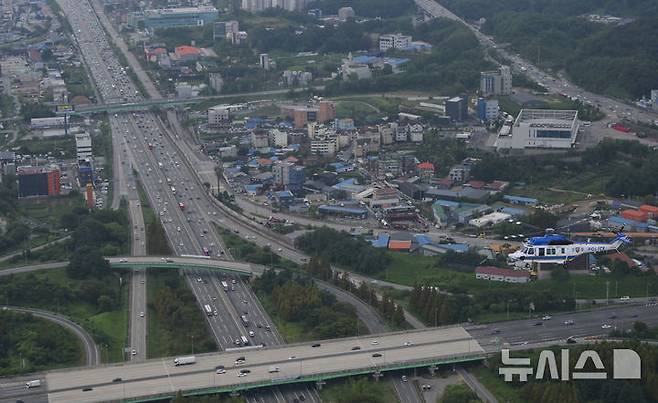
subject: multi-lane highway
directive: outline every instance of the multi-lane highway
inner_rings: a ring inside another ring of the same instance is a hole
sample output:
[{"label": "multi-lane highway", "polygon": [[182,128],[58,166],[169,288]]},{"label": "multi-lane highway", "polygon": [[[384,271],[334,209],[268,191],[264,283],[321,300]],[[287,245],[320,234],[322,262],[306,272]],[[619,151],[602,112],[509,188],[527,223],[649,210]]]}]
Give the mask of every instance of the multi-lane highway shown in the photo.
[{"label": "multi-lane highway", "polygon": [[[177,391],[211,387],[231,389],[241,389],[240,384],[274,383],[288,379],[315,377],[325,374],[364,370],[369,371],[379,369],[439,361],[462,356],[482,357],[483,351],[476,341],[461,327],[446,328],[345,339],[341,339],[278,347],[227,352],[198,356],[195,365],[175,367],[172,359],[154,360],[96,368],[91,370],[54,371],[46,375],[50,402],[81,402],[119,399],[163,393],[173,394]],[[226,373],[216,374],[217,365],[224,365]],[[235,364],[239,357],[244,357],[244,364]],[[239,370],[250,370],[240,377]]]},{"label": "multi-lane highway", "polygon": [[[201,185],[194,181],[195,176],[194,169],[185,163],[174,143],[176,134],[170,134],[156,115],[149,113],[133,113],[119,116],[115,113],[110,119],[115,144],[122,144],[121,151],[124,158],[120,158],[124,172],[129,168],[138,172],[142,184],[157,215],[162,223],[173,250],[178,255],[208,255],[230,258],[219,237],[214,232],[209,220],[218,213],[207,204],[207,196]],[[93,10],[87,2],[80,3],[69,0],[60,0],[60,4],[70,21],[75,35],[86,40],[79,40],[86,61],[104,99],[109,102],[121,98],[128,102],[139,99],[139,94],[107,44],[106,36]],[[219,274],[208,272],[202,280],[200,274],[187,271],[185,276],[199,303],[200,312],[207,305],[212,307],[213,315],[208,317],[208,324],[219,346],[224,349],[235,345],[234,337],[251,336],[238,321],[240,316],[246,315],[255,322],[270,323],[253,294],[236,278],[236,291],[241,290],[241,302],[217,292],[220,284]],[[131,334],[133,358],[142,358],[145,348],[144,337],[135,337],[133,330]],[[103,13],[100,5],[96,4],[98,13],[108,32],[113,35],[114,42],[124,52],[122,41],[116,35]],[[132,309],[131,316],[132,330],[143,327],[146,320],[141,315],[143,311]],[[272,345],[280,342],[272,332],[258,336],[259,330],[252,330],[254,340],[271,338]],[[133,283],[132,294],[135,301],[145,293],[140,280]],[[91,51],[86,44],[97,40],[102,46]],[[155,91],[146,77],[142,77],[149,93]],[[126,190],[126,186],[118,178],[118,189]],[[129,61],[133,61],[131,55],[127,55]],[[269,323],[267,328],[274,329]]]}]

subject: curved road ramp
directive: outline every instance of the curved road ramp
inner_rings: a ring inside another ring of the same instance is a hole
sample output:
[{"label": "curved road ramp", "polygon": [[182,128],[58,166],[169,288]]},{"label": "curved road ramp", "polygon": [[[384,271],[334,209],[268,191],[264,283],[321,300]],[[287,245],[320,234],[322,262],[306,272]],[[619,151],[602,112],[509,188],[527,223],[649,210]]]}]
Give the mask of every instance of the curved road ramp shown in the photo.
[{"label": "curved road ramp", "polygon": [[[190,365],[174,365],[174,357],[161,359],[82,369],[74,369],[48,372],[45,376],[49,402],[90,402],[114,400],[141,401],[172,397],[180,390],[186,395],[198,395],[221,392],[233,392],[277,385],[324,380],[360,374],[380,373],[385,371],[480,360],[485,358],[485,352],[476,340],[461,327],[438,328],[305,343],[278,347],[234,349],[225,352],[197,355]],[[223,366],[224,371],[217,371],[217,366]],[[9,397],[0,395],[0,400]]]}]

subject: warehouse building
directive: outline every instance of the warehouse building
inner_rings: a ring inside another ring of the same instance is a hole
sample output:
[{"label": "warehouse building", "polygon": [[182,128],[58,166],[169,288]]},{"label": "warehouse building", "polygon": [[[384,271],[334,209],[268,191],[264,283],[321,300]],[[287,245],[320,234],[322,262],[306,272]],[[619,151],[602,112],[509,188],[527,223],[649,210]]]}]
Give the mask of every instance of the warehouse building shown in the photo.
[{"label": "warehouse building", "polygon": [[559,149],[568,149],[575,146],[579,129],[578,112],[574,110],[552,110],[522,109],[516,119],[511,125],[504,125],[499,132],[494,146],[499,150],[506,149],[542,148]]}]

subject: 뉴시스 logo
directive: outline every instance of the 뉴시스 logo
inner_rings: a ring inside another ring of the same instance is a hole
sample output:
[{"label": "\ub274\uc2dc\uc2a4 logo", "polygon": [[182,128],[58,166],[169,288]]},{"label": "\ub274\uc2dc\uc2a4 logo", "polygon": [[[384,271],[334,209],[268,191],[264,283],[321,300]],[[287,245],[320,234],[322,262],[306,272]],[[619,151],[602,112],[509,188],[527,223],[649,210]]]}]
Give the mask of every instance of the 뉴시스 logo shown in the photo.
[{"label": "\ub274\uc2dc\uc2a4 logo", "polygon": [[[569,362],[570,349],[561,349],[560,370],[558,374],[558,367],[554,351],[548,350],[541,351],[537,364],[535,379],[543,379],[548,368],[550,379],[563,381],[587,379],[608,379],[606,369],[598,353],[592,350],[586,350],[581,353],[574,367],[574,371],[570,373]],[[613,379],[641,379],[641,358],[633,349],[613,349]],[[533,374],[530,358],[510,358],[510,349],[502,349],[502,365],[499,369],[499,374],[504,376],[506,382],[514,381],[514,376],[518,376],[518,381],[527,382],[529,376]],[[589,359],[597,372],[582,372]]]}]

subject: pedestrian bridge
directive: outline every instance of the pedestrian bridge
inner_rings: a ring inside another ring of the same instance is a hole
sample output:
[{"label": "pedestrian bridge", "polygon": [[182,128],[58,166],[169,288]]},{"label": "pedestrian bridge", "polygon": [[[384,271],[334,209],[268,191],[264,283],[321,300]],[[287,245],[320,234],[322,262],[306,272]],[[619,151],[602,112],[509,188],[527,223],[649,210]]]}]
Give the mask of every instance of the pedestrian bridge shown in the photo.
[{"label": "pedestrian bridge", "polygon": [[[453,326],[313,342],[273,347],[234,349],[232,351],[197,355],[195,364],[176,367],[173,362],[174,357],[90,368],[51,371],[46,374],[46,385],[49,403],[63,402],[126,401],[140,402],[173,398],[179,390],[187,396],[226,392],[231,393],[271,386],[303,382],[315,382],[320,388],[325,380],[349,376],[369,374],[379,378],[383,372],[405,369],[427,367],[432,371],[439,365],[481,360],[485,358],[485,352],[475,339],[461,327]],[[215,368],[219,365],[224,365],[226,372],[218,375]],[[244,357],[244,364],[236,364],[237,357]],[[246,375],[238,376],[241,370],[249,370]]]},{"label": "pedestrian bridge", "polygon": [[194,269],[207,269],[242,275],[255,276],[260,276],[268,268],[265,266],[247,263],[224,260],[214,259],[203,256],[177,256],[173,257],[155,256],[146,256],[142,257],[128,256],[107,257],[112,268],[144,268],[167,269],[193,268]]}]

